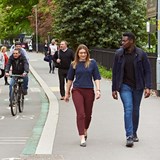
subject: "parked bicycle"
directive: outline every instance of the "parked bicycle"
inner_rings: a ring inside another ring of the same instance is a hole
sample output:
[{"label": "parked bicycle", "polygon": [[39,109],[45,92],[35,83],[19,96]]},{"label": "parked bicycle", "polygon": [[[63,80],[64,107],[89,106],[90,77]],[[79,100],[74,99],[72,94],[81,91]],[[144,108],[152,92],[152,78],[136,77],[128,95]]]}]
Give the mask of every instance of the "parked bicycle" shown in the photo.
[{"label": "parked bicycle", "polygon": [[24,106],[24,100],[23,85],[23,77],[20,75],[10,75],[10,77],[14,78],[15,82],[13,86],[11,94],[10,101],[11,114],[14,116],[17,114],[17,110],[19,109],[19,112],[23,112]]}]

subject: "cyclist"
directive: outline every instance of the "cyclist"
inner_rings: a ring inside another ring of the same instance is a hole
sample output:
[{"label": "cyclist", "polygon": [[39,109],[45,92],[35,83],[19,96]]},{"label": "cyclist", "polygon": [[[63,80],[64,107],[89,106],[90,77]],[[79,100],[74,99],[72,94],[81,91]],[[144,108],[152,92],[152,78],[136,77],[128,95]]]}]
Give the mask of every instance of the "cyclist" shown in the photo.
[{"label": "cyclist", "polygon": [[[23,91],[24,95],[27,95],[28,83],[28,75],[27,75],[29,71],[29,64],[25,56],[21,54],[19,49],[14,49],[13,53],[9,58],[7,66],[6,64],[5,74],[8,78],[10,69],[12,66],[12,74],[21,75],[23,76]],[[11,97],[12,87],[14,84],[14,78],[11,78],[9,88],[10,89],[9,93],[9,97]]]},{"label": "cyclist", "polygon": [[[20,41],[16,41],[14,45],[14,47],[12,51],[11,49],[10,56],[13,54],[14,49],[18,49],[19,50],[21,55],[25,56],[29,64],[29,57],[27,51],[22,47],[22,43]],[[27,79],[24,79],[27,81],[25,82],[27,86],[25,87],[28,88],[28,83],[29,79],[27,76]]]},{"label": "cyclist", "polygon": [[18,42],[15,42],[14,48],[10,49],[10,57],[13,53],[14,49],[19,49],[21,54],[25,56],[28,62],[29,62],[29,57],[27,52],[22,46],[21,42],[20,41],[16,41]]}]

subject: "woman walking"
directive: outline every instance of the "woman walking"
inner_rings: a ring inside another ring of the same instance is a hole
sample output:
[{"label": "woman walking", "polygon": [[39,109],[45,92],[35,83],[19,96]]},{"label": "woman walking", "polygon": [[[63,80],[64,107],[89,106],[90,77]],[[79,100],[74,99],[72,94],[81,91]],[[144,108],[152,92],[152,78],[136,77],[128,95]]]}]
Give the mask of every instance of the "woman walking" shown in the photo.
[{"label": "woman walking", "polygon": [[6,52],[7,48],[4,46],[1,47],[0,58],[0,69],[1,71],[0,78],[4,77],[5,83],[5,85],[9,85],[8,80],[8,79],[5,75],[5,67],[8,62],[8,57]]},{"label": "woman walking", "polygon": [[[76,52],[74,61],[72,62],[68,72],[67,79],[68,79],[67,84],[65,97],[64,99],[66,102],[69,101],[71,88],[73,83],[72,94],[72,98],[75,106],[77,117],[77,125],[78,131],[80,138],[80,146],[82,147],[86,147],[87,133],[87,131],[89,127],[91,121],[93,104],[96,95],[96,99],[99,99],[101,94],[100,93],[100,81],[101,77],[95,60],[94,59],[90,59],[90,56],[88,48],[84,44],[80,44],[82,45],[79,45]],[[94,90],[93,79],[95,83],[95,93]]]}]

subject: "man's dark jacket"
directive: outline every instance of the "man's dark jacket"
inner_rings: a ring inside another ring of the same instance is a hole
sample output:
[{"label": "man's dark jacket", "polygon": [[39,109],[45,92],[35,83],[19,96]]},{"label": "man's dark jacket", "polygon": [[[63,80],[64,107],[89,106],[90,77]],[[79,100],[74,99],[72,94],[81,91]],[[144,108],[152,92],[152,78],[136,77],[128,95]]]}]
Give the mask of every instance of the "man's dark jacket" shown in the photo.
[{"label": "man's dark jacket", "polygon": [[24,73],[24,72],[27,73],[29,72],[29,65],[27,60],[25,56],[21,55],[16,59],[13,57],[13,53],[9,58],[8,63],[6,66],[5,72],[8,73],[9,73],[11,65],[12,67],[12,74],[16,74],[20,75]]},{"label": "man's dark jacket", "polygon": [[58,51],[56,51],[53,57],[53,60],[56,64],[57,62],[56,61],[58,58],[61,59],[61,63],[59,64],[57,68],[62,69],[68,70],[72,61],[74,60],[74,53],[72,49],[68,48],[64,53],[61,49]]},{"label": "man's dark jacket", "polygon": [[[148,59],[147,54],[141,49],[137,47],[135,47],[135,52],[134,65],[135,73],[136,85],[136,89],[138,90],[146,88],[151,88],[151,68],[150,63]],[[124,69],[125,61],[124,54],[124,50],[125,49],[121,48],[116,51],[113,65],[112,72],[112,91],[119,91],[122,83],[123,83]]]}]

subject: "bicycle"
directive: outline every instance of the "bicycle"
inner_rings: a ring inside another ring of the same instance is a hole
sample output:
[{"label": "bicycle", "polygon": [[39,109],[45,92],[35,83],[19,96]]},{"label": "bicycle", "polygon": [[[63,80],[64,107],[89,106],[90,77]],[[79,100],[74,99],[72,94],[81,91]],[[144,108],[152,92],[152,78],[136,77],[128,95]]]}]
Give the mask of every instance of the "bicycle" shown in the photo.
[{"label": "bicycle", "polygon": [[10,77],[14,78],[15,82],[12,88],[12,90],[10,100],[11,113],[14,117],[17,113],[17,107],[19,110],[19,112],[23,112],[24,106],[24,100],[23,85],[23,77],[20,75],[10,75]]}]

